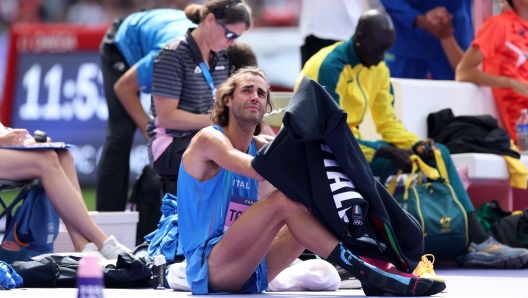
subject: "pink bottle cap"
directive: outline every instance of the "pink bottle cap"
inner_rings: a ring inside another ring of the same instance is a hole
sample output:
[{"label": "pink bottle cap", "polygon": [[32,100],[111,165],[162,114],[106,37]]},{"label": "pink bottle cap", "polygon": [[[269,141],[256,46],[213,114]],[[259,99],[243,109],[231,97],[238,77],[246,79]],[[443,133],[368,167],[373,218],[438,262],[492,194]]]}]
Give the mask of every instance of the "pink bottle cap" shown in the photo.
[{"label": "pink bottle cap", "polygon": [[77,273],[77,276],[80,277],[103,278],[103,273],[102,269],[98,263],[99,259],[97,256],[93,255],[87,255],[81,258],[79,266]]}]

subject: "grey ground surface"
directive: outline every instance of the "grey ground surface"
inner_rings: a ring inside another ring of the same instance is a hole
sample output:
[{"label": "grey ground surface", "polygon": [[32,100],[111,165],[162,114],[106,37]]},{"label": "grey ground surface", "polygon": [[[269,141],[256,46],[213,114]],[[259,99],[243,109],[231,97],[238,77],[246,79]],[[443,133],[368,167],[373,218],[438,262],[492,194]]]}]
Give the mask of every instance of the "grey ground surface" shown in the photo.
[{"label": "grey ground surface", "polygon": [[[528,297],[528,269],[520,270],[477,270],[450,268],[436,268],[437,275],[444,277],[447,281],[447,289],[442,293],[436,295],[433,297],[497,297],[501,298],[512,297]],[[173,298],[193,296],[189,292],[176,292],[169,289],[164,291],[148,289],[104,289],[105,298],[115,298],[171,297]],[[29,297],[46,298],[69,297],[73,298],[77,296],[77,289],[33,289],[18,289],[0,292],[0,297],[13,297],[22,298]],[[364,296],[363,290],[340,290],[333,292],[277,292],[258,295],[260,297],[344,297]],[[223,297],[236,297],[249,296],[251,295],[227,295]]]}]

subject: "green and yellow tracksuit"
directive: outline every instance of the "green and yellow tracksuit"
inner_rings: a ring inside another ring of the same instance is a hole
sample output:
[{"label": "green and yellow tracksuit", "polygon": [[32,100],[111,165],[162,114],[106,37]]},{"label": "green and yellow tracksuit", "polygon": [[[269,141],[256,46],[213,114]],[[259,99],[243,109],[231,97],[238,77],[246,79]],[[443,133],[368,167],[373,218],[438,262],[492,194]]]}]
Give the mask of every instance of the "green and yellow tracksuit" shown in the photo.
[{"label": "green and yellow tracksuit", "polygon": [[[390,82],[390,71],[383,61],[376,66],[368,68],[362,65],[354,50],[351,37],[347,42],[339,42],[331,46],[322,49],[308,60],[300,74],[296,84],[295,89],[305,75],[307,76],[325,87],[342,109],[348,114],[347,121],[363,152],[375,176],[379,176],[382,184],[388,176],[396,173],[397,168],[391,161],[383,158],[374,158],[377,149],[383,145],[392,145],[398,148],[409,149],[422,140],[415,134],[407,130],[396,117],[393,106],[394,98]],[[475,211],[473,206],[463,186],[447,148],[441,144],[437,144],[442,154],[452,186],[467,212]],[[358,129],[370,109],[378,133],[382,136],[383,141],[364,141]],[[436,167],[435,161],[428,161],[430,165]]]},{"label": "green and yellow tracksuit", "polygon": [[303,77],[307,76],[325,87],[342,109],[348,114],[347,121],[363,152],[370,163],[381,143],[364,141],[358,129],[368,111],[371,111],[377,132],[381,135],[384,141],[400,148],[410,148],[421,139],[415,134],[407,130],[396,117],[393,107],[394,98],[391,88],[389,71],[384,62],[370,68],[363,66],[354,50],[351,37],[347,42],[338,42],[322,49],[308,60],[298,78],[295,89]]}]

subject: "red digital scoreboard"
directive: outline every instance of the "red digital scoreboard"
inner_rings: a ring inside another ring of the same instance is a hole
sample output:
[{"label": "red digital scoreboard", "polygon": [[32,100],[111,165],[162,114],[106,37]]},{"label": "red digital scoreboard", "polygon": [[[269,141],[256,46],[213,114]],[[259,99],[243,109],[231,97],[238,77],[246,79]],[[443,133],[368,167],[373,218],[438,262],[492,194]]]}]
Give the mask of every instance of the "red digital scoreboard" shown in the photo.
[{"label": "red digital scoreboard", "polygon": [[[97,163],[106,135],[106,125],[108,113],[103,87],[99,47],[109,25],[87,26],[64,24],[15,24],[10,31],[7,69],[3,99],[0,105],[0,120],[4,125],[17,128],[26,128],[31,132],[38,129],[46,132],[55,141],[62,141],[73,144],[75,148],[71,150],[74,155],[79,179],[83,184],[94,184]],[[131,181],[148,161],[145,140],[139,134],[135,139],[131,157]]]}]

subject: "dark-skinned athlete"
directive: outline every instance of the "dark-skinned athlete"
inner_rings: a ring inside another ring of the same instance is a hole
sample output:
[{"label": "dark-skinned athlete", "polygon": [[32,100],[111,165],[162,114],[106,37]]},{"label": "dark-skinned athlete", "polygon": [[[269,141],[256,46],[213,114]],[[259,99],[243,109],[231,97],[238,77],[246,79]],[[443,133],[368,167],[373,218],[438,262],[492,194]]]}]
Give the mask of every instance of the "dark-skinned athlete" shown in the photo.
[{"label": "dark-skinned athlete", "polygon": [[[396,35],[391,18],[386,12],[379,10],[368,10],[360,18],[354,35],[348,40],[322,49],[308,60],[299,76],[296,87],[305,75],[327,88],[327,90],[348,115],[347,121],[375,175],[380,177],[381,183],[400,169],[408,170],[410,166],[410,155],[416,153],[433,166],[435,162],[431,160],[433,149],[437,148],[441,150],[451,184],[458,198],[467,212],[470,243],[465,260],[466,266],[473,266],[495,268],[520,268],[528,259],[528,250],[508,247],[496,241],[485,232],[475,214],[473,205],[457,173],[448,149],[440,144],[435,144],[432,139],[422,140],[415,134],[407,130],[396,117],[393,107],[394,98],[390,82],[390,72],[383,61],[384,53],[391,48],[395,41]],[[364,141],[358,128],[370,110],[377,130],[382,137],[383,141]]]}]

